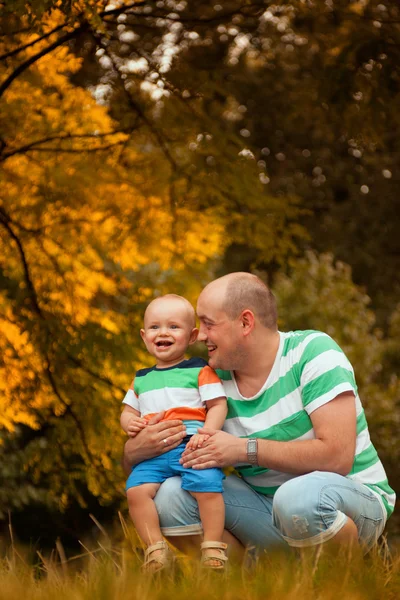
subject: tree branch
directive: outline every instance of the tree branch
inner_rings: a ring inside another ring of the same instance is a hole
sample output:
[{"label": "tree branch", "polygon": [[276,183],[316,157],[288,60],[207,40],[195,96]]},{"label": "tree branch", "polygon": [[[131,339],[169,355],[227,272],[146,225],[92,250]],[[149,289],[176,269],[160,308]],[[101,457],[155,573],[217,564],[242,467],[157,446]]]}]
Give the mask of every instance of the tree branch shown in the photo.
[{"label": "tree branch", "polygon": [[110,15],[119,15],[128,11],[135,8],[139,8],[147,3],[147,0],[139,0],[129,5],[124,5],[118,8],[112,9],[107,11],[107,10],[100,12],[99,15],[102,18],[106,17]]},{"label": "tree branch", "polygon": [[120,145],[125,143],[124,139],[119,141],[105,146],[101,146],[94,148],[80,148],[82,149],[72,148],[50,147],[41,147],[28,149],[26,152],[49,152],[72,153],[74,154],[79,153],[98,152],[107,150],[111,148],[114,148]]},{"label": "tree branch", "polygon": [[5,37],[9,37],[23,33],[30,32],[32,28],[28,27],[27,28],[23,28],[19,30],[12,31],[10,32],[0,33],[0,38]]},{"label": "tree branch", "polygon": [[[86,22],[60,38],[41,51],[31,57],[23,63],[18,66],[0,86],[0,98],[3,94],[17,77],[38,60],[66,42],[74,38],[77,34],[90,29],[90,25]],[[124,6],[108,11],[103,11],[98,14],[102,19],[108,15],[118,15],[125,12],[127,10],[138,6],[145,3],[145,0],[140,1],[142,2],[136,2],[131,5]],[[59,29],[66,27],[69,23],[64,23]],[[34,43],[38,42],[40,40],[36,40]]]},{"label": "tree branch", "polygon": [[154,13],[138,14],[135,12],[130,12],[136,7],[126,7],[125,13],[137,17],[142,17],[147,20],[151,20],[162,19],[174,23],[183,23],[191,25],[197,25],[223,22],[231,18],[236,15],[249,16],[247,15],[255,16],[254,8],[259,13],[263,12],[268,7],[270,7],[271,2],[267,0],[261,0],[261,1],[239,7],[230,11],[219,13],[212,17],[188,18],[181,16],[177,18],[173,18],[170,16],[171,10],[165,13],[158,12]]},{"label": "tree branch", "polygon": [[3,60],[7,58],[11,57],[28,48],[32,46],[49,37],[56,32],[63,28],[67,26],[67,23],[65,23],[56,27],[52,30],[33,41],[29,43],[19,47],[11,51],[0,56],[0,60]]},{"label": "tree branch", "polygon": [[93,458],[91,455],[88,445],[86,441],[85,434],[82,426],[78,418],[75,414],[71,407],[62,397],[59,391],[52,373],[51,372],[49,367],[50,363],[48,356],[47,357],[47,364],[45,368],[45,371],[51,386],[55,395],[64,407],[66,413],[69,413],[74,421],[78,431],[80,435],[81,441],[84,448],[86,454],[86,458],[89,463]]},{"label": "tree branch", "polygon": [[147,117],[143,110],[133,99],[130,93],[126,88],[118,67],[113,57],[103,43],[99,36],[92,32],[93,37],[99,46],[104,49],[105,53],[110,59],[121,84],[122,90],[123,90],[129,104],[153,134],[156,138],[159,145],[163,153],[170,164],[173,171],[177,171],[177,166],[164,140],[159,131],[158,131]]},{"label": "tree branch", "polygon": [[115,385],[111,380],[106,377],[100,375],[96,373],[83,364],[82,362],[67,352],[67,356],[72,363],[77,367],[94,378],[101,382],[106,384],[113,389],[115,389],[123,393],[125,392],[125,389]]},{"label": "tree branch", "polygon": [[3,94],[17,77],[38,60],[66,42],[72,39],[82,32],[89,29],[89,25],[86,23],[81,25],[72,31],[66,34],[36,54],[32,56],[24,62],[18,66],[0,86],[0,98]]},{"label": "tree branch", "polygon": [[103,138],[109,136],[116,135],[119,133],[132,133],[132,127],[119,130],[97,134],[62,134],[53,136],[49,136],[32,142],[14,150],[8,152],[4,152],[2,157],[0,158],[0,162],[5,160],[14,155],[23,153],[33,149],[36,149],[35,146],[51,141],[62,141],[72,139],[85,139],[89,138],[96,139]]},{"label": "tree branch", "polygon": [[82,424],[78,417],[75,413],[71,405],[66,402],[62,397],[59,391],[53,375],[49,367],[50,363],[49,357],[47,357],[48,364],[45,369],[48,379],[55,395],[65,408],[65,414],[69,414],[72,418],[76,426],[83,447],[87,457],[83,457],[86,463],[89,463],[95,466],[102,474],[107,484],[111,485],[107,472],[98,456],[93,454],[90,450]]},{"label": "tree branch", "polygon": [[[86,22],[63,36],[18,66],[0,86],[0,98],[17,77],[38,60],[52,51],[61,45],[77,36],[81,32],[91,30],[90,23]],[[146,14],[142,17],[152,19],[161,18],[169,21],[196,24],[224,21],[227,17],[231,17],[236,14],[247,14],[248,11],[255,8],[261,11],[265,5],[265,0],[251,4],[218,16],[198,19],[184,19],[186,18],[173,19],[167,15],[150,15]],[[145,0],[141,0],[130,5],[126,5],[110,10],[101,11],[98,16],[104,20],[109,16],[113,16],[123,14],[130,14],[129,11],[139,8],[146,3]],[[60,28],[66,27],[69,23],[64,23]]]},{"label": "tree branch", "polygon": [[38,303],[37,294],[31,278],[30,273],[22,243],[11,227],[11,219],[1,206],[0,209],[0,223],[17,245],[18,250],[23,267],[25,282],[29,291],[32,305],[35,311],[41,319],[43,319],[43,315]]}]

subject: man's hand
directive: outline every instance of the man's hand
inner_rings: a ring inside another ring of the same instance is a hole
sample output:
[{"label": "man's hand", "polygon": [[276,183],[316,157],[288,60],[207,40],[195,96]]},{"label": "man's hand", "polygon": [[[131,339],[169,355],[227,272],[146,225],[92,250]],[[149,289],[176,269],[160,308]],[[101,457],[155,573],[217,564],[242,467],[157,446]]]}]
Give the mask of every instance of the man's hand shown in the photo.
[{"label": "man's hand", "polygon": [[221,468],[241,462],[243,458],[242,453],[246,451],[246,440],[239,438],[227,433],[217,430],[203,428],[198,430],[199,434],[209,436],[207,442],[206,440],[200,448],[193,450],[187,446],[180,460],[181,464],[185,467],[191,467],[194,469],[201,469],[217,467]]},{"label": "man's hand", "polygon": [[178,446],[186,434],[186,429],[181,420],[169,420],[160,422],[166,412],[163,411],[153,416],[148,422],[145,428],[140,431],[135,437],[131,438],[126,442],[124,452],[122,463],[124,470],[128,475],[131,470],[132,466],[146,460],[164,453]]}]

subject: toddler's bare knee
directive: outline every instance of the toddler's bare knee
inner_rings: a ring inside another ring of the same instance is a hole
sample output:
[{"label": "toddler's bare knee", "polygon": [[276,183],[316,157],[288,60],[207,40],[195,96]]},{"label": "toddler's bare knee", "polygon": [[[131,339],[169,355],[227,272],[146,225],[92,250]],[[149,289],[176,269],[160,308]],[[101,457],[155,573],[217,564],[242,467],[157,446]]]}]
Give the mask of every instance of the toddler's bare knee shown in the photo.
[{"label": "toddler's bare knee", "polygon": [[138,486],[127,489],[127,496],[128,504],[135,503],[135,504],[141,501],[148,499],[154,499],[155,496],[159,487],[159,484],[146,484]]}]

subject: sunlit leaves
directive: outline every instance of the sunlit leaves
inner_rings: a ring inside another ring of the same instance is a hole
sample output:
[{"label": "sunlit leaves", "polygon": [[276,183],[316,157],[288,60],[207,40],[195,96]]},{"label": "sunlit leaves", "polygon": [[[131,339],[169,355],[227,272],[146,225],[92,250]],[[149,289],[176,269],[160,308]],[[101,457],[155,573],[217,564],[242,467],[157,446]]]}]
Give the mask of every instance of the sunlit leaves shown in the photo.
[{"label": "sunlit leaves", "polygon": [[142,132],[134,148],[125,132],[111,133],[119,128],[103,106],[98,106],[88,91],[73,86],[68,78],[79,66],[79,61],[64,47],[38,61],[26,76],[16,79],[7,91],[0,110],[6,125],[1,169],[2,197],[0,208],[0,272],[3,290],[0,300],[0,353],[1,409],[0,426],[12,432],[36,430],[38,434],[18,437],[24,447],[25,467],[36,482],[48,480],[52,494],[65,504],[70,493],[80,499],[79,487],[84,482],[93,493],[106,500],[118,497],[121,475],[115,467],[118,463],[123,440],[118,419],[121,397],[139,363],[148,359],[141,347],[138,329],[144,305],[155,294],[154,289],[186,291],[192,300],[197,295],[208,268],[208,261],[218,255],[225,245],[223,221],[211,207],[200,214],[191,206],[182,206],[171,198],[168,180],[151,187],[148,178],[156,174],[151,157],[144,156],[141,149],[148,141]]}]

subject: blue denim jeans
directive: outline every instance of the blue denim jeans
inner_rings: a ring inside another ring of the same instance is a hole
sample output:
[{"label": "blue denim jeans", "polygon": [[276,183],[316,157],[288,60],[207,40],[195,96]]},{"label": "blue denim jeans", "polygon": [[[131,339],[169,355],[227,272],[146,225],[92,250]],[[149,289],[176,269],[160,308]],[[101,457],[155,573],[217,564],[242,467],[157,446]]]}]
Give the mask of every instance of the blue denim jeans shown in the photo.
[{"label": "blue denim jeans", "polygon": [[[312,546],[330,540],[345,524],[349,516],[357,526],[360,543],[366,551],[371,548],[381,534],[385,526],[386,516],[380,501],[367,487],[335,473],[323,472],[314,472],[293,478],[282,485],[273,497],[260,494],[255,491],[241,479],[233,474],[224,480],[224,497],[226,513],[225,526],[244,546],[254,546],[261,549],[292,546],[299,547]],[[179,477],[174,477],[165,481],[160,488],[155,500],[163,533],[167,537],[201,534],[202,530],[197,504],[189,493],[181,489],[181,481]]]}]

